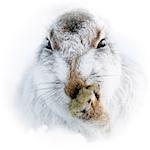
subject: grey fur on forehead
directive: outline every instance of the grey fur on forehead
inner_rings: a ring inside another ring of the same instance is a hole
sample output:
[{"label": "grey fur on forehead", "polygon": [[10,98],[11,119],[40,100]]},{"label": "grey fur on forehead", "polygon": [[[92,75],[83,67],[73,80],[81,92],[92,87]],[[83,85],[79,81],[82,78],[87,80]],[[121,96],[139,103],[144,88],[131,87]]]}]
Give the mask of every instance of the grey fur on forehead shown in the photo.
[{"label": "grey fur on forehead", "polygon": [[86,11],[80,10],[81,11],[77,10],[73,10],[75,11],[71,11],[63,14],[64,15],[59,16],[51,27],[52,31],[51,36],[52,38],[54,30],[57,31],[65,33],[67,32],[71,34],[76,34],[81,30],[87,28],[88,25],[89,30],[91,27],[91,29],[96,27],[97,26],[93,16]]},{"label": "grey fur on forehead", "polygon": [[63,27],[63,29],[67,31],[72,33],[76,33],[82,28],[83,28],[85,23],[88,22],[93,22],[92,16],[89,14],[85,12],[81,11],[72,11],[72,12],[64,14],[65,15],[60,16],[60,19],[58,21],[58,25],[64,26]]},{"label": "grey fur on forehead", "polygon": [[[97,35],[99,28],[97,24],[92,15],[85,11],[79,10],[76,10],[72,11],[65,13],[57,18],[55,22],[52,25],[50,29],[50,37],[52,44],[52,45],[57,43],[58,47],[63,50],[67,49],[73,45],[75,49],[81,49],[86,48],[87,50],[90,46],[93,39],[97,37]],[[74,45],[78,44],[78,47]]]}]

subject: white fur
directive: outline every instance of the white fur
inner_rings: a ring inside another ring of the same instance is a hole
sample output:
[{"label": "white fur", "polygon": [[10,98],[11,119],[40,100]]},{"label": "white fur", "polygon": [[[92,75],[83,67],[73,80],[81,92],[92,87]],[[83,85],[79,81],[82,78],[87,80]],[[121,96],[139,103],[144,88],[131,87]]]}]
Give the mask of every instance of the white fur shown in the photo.
[{"label": "white fur", "polygon": [[[136,75],[137,73],[130,63],[119,54],[119,51],[115,50],[112,46],[106,46],[105,49],[107,50],[103,50],[96,55],[95,54],[97,50],[93,48],[87,51],[84,50],[89,49],[86,38],[94,36],[95,32],[93,28],[96,27],[96,23],[90,22],[85,25],[86,31],[80,31],[78,35],[65,35],[61,33],[57,30],[56,38],[60,43],[59,39],[64,40],[64,42],[61,42],[61,50],[56,51],[51,55],[46,54],[49,50],[42,46],[43,51],[42,55],[38,61],[36,61],[26,74],[21,85],[21,90],[19,94],[19,108],[21,108],[22,113],[27,123],[31,123],[33,127],[38,127],[42,125],[53,126],[60,125],[81,133],[85,135],[92,135],[102,131],[103,127],[95,124],[91,124],[87,122],[83,122],[82,120],[72,117],[68,109],[68,105],[71,99],[65,94],[64,89],[66,83],[67,83],[69,72],[69,65],[66,61],[66,58],[74,58],[73,56],[78,54],[80,56],[78,60],[77,68],[83,78],[86,79],[87,84],[91,84],[100,81],[101,93],[101,99],[103,103],[105,108],[108,112],[110,120],[110,124],[107,126],[111,127],[127,113],[136,90]],[[59,28],[56,21],[52,26],[55,30]],[[83,40],[83,45],[79,42],[81,37]],[[69,41],[65,41],[64,39],[69,37]],[[111,43],[108,36],[107,38],[110,45]],[[93,31],[92,32],[89,28],[90,25]],[[92,72],[96,74],[91,75]],[[104,28],[102,31],[105,33]],[[104,38],[106,36],[103,34]],[[102,77],[95,77],[100,76]]]}]

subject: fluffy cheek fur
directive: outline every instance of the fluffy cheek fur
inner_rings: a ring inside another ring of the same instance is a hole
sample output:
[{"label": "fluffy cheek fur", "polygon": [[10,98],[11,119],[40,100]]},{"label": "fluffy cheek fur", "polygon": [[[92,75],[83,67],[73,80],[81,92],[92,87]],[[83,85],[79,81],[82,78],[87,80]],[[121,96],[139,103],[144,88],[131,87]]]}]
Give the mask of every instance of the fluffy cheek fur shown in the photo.
[{"label": "fluffy cheek fur", "polygon": [[[81,120],[74,117],[70,114],[68,107],[71,99],[67,96],[64,89],[66,84],[68,80],[69,71],[69,67],[64,58],[62,54],[57,51],[53,56],[54,59],[49,59],[50,62],[48,64],[39,63],[34,66],[31,70],[29,74],[24,81],[25,83],[21,93],[21,98],[23,102],[23,107],[22,111],[24,110],[23,114],[25,114],[27,118],[27,122],[31,121],[35,126],[43,124],[49,125],[56,124],[64,124],[70,128],[74,130],[79,130],[85,132],[90,131],[89,124],[86,124]],[[92,50],[87,53],[79,58],[77,69],[78,73],[79,72],[83,79],[85,79],[87,84],[99,83],[100,85],[101,101],[105,110],[106,110],[109,116],[109,119],[112,119],[111,116],[112,107],[110,101],[112,100],[111,98],[119,84],[120,80],[120,65],[119,58],[113,55],[108,55],[104,53],[102,56],[95,55],[95,50]],[[91,130],[95,129],[92,126]],[[76,126],[73,125],[76,124]]]},{"label": "fluffy cheek fur", "polygon": [[[87,85],[90,85],[94,83],[98,83],[100,86],[100,93],[102,102],[104,106],[108,113],[109,113],[110,106],[110,102],[116,90],[119,86],[120,84],[121,70],[121,66],[120,57],[116,54],[110,53],[110,51],[109,50],[105,50],[105,52],[99,55],[93,50],[91,50],[91,51],[83,56],[82,57],[80,61],[79,69],[82,75],[86,80]],[[109,54],[109,55],[107,54],[108,52]]]}]

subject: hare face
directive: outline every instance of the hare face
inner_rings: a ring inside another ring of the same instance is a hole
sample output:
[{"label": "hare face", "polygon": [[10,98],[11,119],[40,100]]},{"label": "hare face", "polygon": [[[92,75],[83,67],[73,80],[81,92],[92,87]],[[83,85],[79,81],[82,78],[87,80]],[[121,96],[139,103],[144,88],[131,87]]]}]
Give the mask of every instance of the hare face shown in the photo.
[{"label": "hare face", "polygon": [[[78,95],[80,90],[92,85],[97,84],[99,88],[97,90],[98,92],[96,93],[99,98],[99,101],[95,103],[95,102],[89,105],[82,103],[82,109],[79,105],[80,110],[84,113],[82,110],[86,107],[90,110],[92,110],[93,118],[95,117],[93,116],[99,113],[95,112],[94,114],[93,110],[99,110],[100,114],[106,114],[107,112],[106,118],[99,116],[96,118],[103,118],[103,120],[108,120],[109,113],[109,105],[112,97],[114,93],[120,82],[121,66],[120,62],[120,58],[117,52],[113,48],[110,41],[105,32],[104,27],[101,27],[94,19],[94,17],[87,13],[83,12],[73,11],[74,12],[67,13],[59,17],[56,21],[51,27],[47,40],[48,40],[45,46],[39,54],[39,62],[44,66],[50,70],[51,79],[47,79],[55,84],[51,85],[55,91],[55,96],[51,99],[53,99],[53,103],[57,103],[57,97],[60,97],[61,94],[61,103],[64,105],[60,108],[56,106],[55,111],[60,115],[65,114],[65,111],[69,109],[70,103],[77,97],[83,97]],[[65,108],[63,112],[59,112],[63,108]],[[91,109],[91,105],[92,106],[96,107]],[[59,88],[55,88],[59,86]],[[82,115],[85,116],[85,114]],[[92,118],[92,116],[89,117]]]}]

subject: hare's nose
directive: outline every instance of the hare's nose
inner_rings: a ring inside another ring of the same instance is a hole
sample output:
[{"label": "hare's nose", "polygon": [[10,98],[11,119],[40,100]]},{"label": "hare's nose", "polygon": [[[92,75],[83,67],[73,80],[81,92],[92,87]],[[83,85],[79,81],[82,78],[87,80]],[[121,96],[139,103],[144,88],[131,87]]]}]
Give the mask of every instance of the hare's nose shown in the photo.
[{"label": "hare's nose", "polygon": [[73,86],[75,87],[70,87],[73,85],[68,85],[65,87],[65,91],[68,96],[73,99],[76,98],[77,94],[78,95],[80,89],[77,85],[77,87]]},{"label": "hare's nose", "polygon": [[65,87],[65,89],[64,89],[66,94],[73,99],[76,98],[77,94],[78,94],[80,89],[84,87],[85,85],[84,81],[80,78],[79,77],[76,73],[76,71],[75,73],[74,71],[70,73],[70,77]]}]

